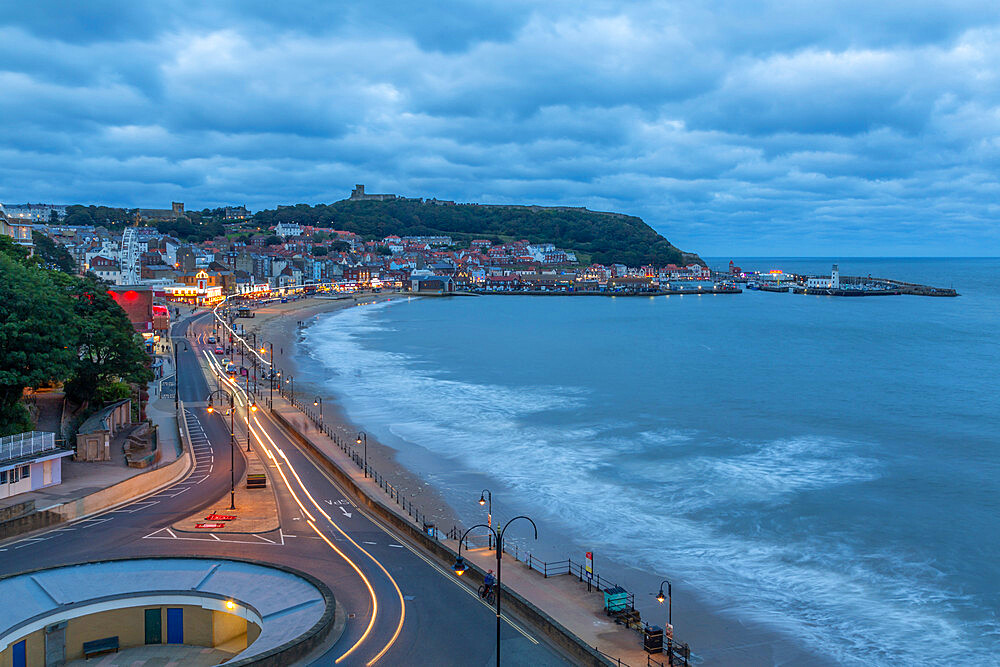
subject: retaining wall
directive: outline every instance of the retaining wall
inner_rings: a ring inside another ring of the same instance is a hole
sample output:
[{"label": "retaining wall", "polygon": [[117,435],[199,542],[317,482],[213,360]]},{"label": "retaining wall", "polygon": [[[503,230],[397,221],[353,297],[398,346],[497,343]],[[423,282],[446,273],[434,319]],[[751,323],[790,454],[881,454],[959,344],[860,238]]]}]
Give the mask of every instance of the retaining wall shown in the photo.
[{"label": "retaining wall", "polygon": [[[87,516],[141,497],[179,480],[191,470],[193,462],[192,451],[184,418],[177,418],[178,430],[183,450],[181,455],[174,461],[160,468],[136,475],[104,489],[72,501],[0,523],[0,539],[3,539]],[[181,402],[179,414],[183,416],[183,406]]]}]

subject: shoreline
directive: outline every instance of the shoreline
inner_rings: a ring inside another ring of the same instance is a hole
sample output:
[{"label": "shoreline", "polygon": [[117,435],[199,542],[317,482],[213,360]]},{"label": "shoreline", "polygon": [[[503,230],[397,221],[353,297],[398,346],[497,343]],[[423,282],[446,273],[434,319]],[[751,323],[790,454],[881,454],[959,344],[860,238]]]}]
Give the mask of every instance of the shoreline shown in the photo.
[{"label": "shoreline", "polygon": [[[726,614],[726,609],[704,592],[686,587],[682,576],[674,580],[673,605],[683,610],[681,620],[675,621],[675,638],[692,646],[692,652],[706,665],[730,665],[787,663],[834,664],[832,658],[817,653],[756,619]],[[300,378],[300,354],[308,354],[297,345],[303,340],[303,330],[314,323],[320,315],[379,302],[412,298],[412,294],[356,294],[342,299],[305,298],[283,304],[270,304],[257,310],[254,318],[237,320],[246,329],[274,344],[276,364],[285,380],[287,373],[292,375],[296,394],[307,399],[312,396],[322,396],[324,422],[334,428],[342,438],[354,438],[364,427],[348,419],[338,396],[319,383]],[[400,462],[401,451],[369,435],[368,457],[370,465],[384,475],[443,529],[466,524],[440,491],[419,473]],[[636,594],[635,603],[645,622],[662,626],[663,609],[645,592],[654,591],[662,577],[652,571],[603,556],[597,569],[603,578],[617,582]],[[572,556],[591,536],[572,531],[561,524],[540,520],[547,534],[546,545],[540,545],[539,555],[549,554],[556,559]],[[471,477],[490,479],[485,471],[470,471]],[[506,486],[490,482],[490,486],[506,496]],[[443,462],[434,459],[429,465],[439,465]]]},{"label": "shoreline", "polygon": [[[293,384],[296,396],[321,397],[323,421],[344,438],[355,439],[359,432],[365,432],[363,425],[356,424],[347,417],[338,396],[322,385],[311,381],[302,376],[298,356],[305,353],[299,346],[303,339],[303,330],[314,323],[319,316],[350,308],[388,301],[412,298],[414,296],[394,293],[363,293],[336,299],[309,297],[286,303],[272,303],[255,310],[255,318],[238,320],[248,334],[257,333],[258,341],[265,340],[274,345],[275,365],[282,373],[282,381],[290,375],[293,379],[286,387]],[[420,476],[398,461],[398,450],[381,442],[367,431],[368,463],[417,505],[443,529],[462,524],[457,514],[440,493]]]}]

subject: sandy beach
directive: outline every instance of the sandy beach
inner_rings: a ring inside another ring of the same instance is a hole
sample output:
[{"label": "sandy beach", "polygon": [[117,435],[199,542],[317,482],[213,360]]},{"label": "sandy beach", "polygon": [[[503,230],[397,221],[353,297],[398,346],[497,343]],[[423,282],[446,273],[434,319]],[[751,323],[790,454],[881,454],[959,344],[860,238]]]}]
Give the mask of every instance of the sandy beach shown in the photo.
[{"label": "sandy beach", "polygon": [[[286,389],[293,387],[297,399],[308,403],[316,397],[322,397],[323,421],[345,439],[354,440],[362,429],[347,419],[336,395],[320,384],[308,381],[300,374],[296,356],[302,330],[315,322],[320,315],[351,307],[360,307],[389,300],[413,297],[390,293],[360,293],[339,298],[310,297],[284,303],[272,303],[257,309],[254,318],[241,318],[236,321],[245,328],[247,334],[256,334],[258,346],[262,340],[273,345],[276,368],[280,370],[282,380],[291,380],[285,384]],[[397,450],[380,442],[369,433],[367,439],[368,464],[386,478],[440,527],[446,530],[460,523],[454,511],[434,488],[397,461]]]}]

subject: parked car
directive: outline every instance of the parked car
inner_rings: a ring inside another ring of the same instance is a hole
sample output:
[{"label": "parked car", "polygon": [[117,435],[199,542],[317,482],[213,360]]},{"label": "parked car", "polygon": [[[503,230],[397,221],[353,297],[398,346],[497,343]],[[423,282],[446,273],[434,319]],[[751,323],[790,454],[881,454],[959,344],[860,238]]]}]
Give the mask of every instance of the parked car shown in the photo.
[{"label": "parked car", "polygon": [[214,354],[219,355],[223,355],[224,351],[222,347],[216,347],[214,350]]}]

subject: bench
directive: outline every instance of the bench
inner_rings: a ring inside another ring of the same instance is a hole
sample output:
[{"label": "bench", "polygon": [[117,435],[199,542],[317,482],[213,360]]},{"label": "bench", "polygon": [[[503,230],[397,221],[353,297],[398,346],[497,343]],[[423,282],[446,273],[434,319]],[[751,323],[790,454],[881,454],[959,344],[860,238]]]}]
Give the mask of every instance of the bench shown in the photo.
[{"label": "bench", "polygon": [[95,656],[113,652],[117,653],[119,649],[119,640],[118,636],[114,636],[90,641],[83,643],[83,652],[84,658],[89,658]]}]

